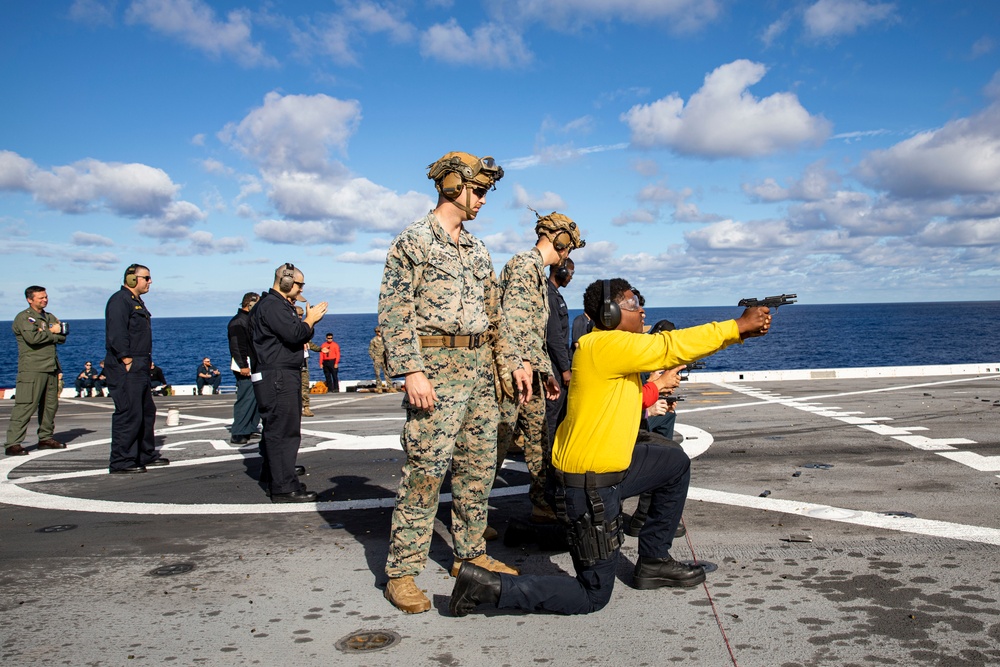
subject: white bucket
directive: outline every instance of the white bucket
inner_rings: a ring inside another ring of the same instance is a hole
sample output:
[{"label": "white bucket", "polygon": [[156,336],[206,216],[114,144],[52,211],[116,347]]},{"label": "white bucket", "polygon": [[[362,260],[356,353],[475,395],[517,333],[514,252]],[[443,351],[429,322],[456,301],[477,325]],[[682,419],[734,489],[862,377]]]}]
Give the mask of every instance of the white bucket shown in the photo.
[{"label": "white bucket", "polygon": [[180,423],[180,414],[178,409],[170,409],[167,414],[166,423],[167,426],[178,426]]}]

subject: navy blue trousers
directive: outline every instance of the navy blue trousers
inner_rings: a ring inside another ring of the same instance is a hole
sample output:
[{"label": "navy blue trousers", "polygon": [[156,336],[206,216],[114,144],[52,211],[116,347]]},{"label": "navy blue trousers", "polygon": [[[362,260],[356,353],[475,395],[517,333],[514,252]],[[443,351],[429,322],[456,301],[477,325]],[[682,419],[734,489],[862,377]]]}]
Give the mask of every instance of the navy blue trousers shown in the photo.
[{"label": "navy blue trousers", "polygon": [[155,449],[154,430],[156,407],[152,399],[150,385],[150,357],[136,356],[128,372],[118,359],[115,365],[109,363],[107,374],[109,391],[115,406],[111,422],[111,449],[109,469],[114,470],[144,465],[158,457]]},{"label": "navy blue trousers", "polygon": [[[650,558],[667,558],[682,514],[690,479],[690,459],[680,448],[641,443],[635,446],[630,467],[625,477],[618,485],[596,489],[605,504],[606,519],[610,520],[621,513],[622,500],[650,491],[652,498],[647,520],[639,536],[639,556]],[[541,576],[516,576],[501,574],[501,592],[498,607],[534,612],[543,611],[564,614],[586,614],[602,609],[610,600],[614,586],[619,550],[615,550],[611,557],[589,566],[583,566],[574,558],[575,578],[557,575]],[[573,521],[589,511],[585,490],[566,488],[567,515]]]},{"label": "navy blue trousers", "polygon": [[300,490],[302,486],[294,470],[301,439],[301,415],[302,411],[301,370],[267,370],[262,372],[262,379],[252,384],[263,425],[261,442],[259,446],[262,457],[261,482],[268,485],[272,494],[292,493]]}]

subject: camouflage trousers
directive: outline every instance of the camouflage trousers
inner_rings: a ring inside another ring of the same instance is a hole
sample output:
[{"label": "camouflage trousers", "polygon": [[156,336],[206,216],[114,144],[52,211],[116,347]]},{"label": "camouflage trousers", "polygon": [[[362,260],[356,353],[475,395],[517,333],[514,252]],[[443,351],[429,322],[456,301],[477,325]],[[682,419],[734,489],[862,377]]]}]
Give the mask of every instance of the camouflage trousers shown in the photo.
[{"label": "camouflage trousers", "polygon": [[300,373],[301,377],[301,384],[302,406],[303,410],[308,409],[310,404],[310,378],[308,369],[303,368]]},{"label": "camouflage trousers", "polygon": [[496,457],[496,429],[498,418],[493,375],[492,353],[487,346],[475,350],[452,348],[430,348],[423,351],[425,372],[438,398],[433,411],[412,409],[404,397],[403,405],[408,416],[400,439],[406,456],[392,517],[389,552],[385,570],[388,577],[415,576],[422,571],[427,561],[442,482],[450,467],[452,496],[451,525],[454,552],[457,558],[473,558],[485,553],[484,531]]},{"label": "camouflage trousers", "polygon": [[[383,386],[387,387],[391,386],[390,381],[383,364],[373,362],[376,389],[381,390]],[[380,373],[382,379],[380,382]]]},{"label": "camouflage trousers", "polygon": [[526,403],[519,406],[516,400],[512,400],[505,397],[500,401],[500,422],[497,432],[497,473],[500,469],[512,443],[517,442],[523,449],[526,464],[530,474],[529,499],[534,506],[543,509],[550,509],[544,495],[546,474],[551,465],[551,448],[548,441],[548,433],[546,423],[546,405],[543,386],[538,373],[533,373],[532,386],[532,398]]}]

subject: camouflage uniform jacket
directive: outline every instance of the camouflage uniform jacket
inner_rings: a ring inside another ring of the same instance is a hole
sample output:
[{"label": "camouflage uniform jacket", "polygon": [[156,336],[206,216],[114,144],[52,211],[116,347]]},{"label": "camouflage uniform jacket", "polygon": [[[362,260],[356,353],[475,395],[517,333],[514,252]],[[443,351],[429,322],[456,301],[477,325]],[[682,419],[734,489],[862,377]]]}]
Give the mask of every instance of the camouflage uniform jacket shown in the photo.
[{"label": "camouflage uniform jacket", "polygon": [[373,363],[377,365],[385,365],[385,346],[381,337],[377,335],[371,339],[368,350],[368,353]]},{"label": "camouflage uniform jacket", "polygon": [[18,347],[18,372],[57,372],[61,370],[56,349],[56,345],[65,343],[66,336],[62,334],[55,334],[50,331],[50,325],[59,322],[55,316],[44,311],[40,314],[29,307],[14,318],[12,328]]},{"label": "camouflage uniform jacket", "polygon": [[500,306],[499,291],[490,256],[484,244],[463,228],[456,245],[431,211],[427,216],[404,229],[389,247],[381,285],[378,314],[386,351],[387,368],[392,377],[425,370],[418,336],[435,335],[477,335],[492,329],[499,334],[497,350],[509,368],[519,368],[522,357],[511,336]]},{"label": "camouflage uniform jacket", "polygon": [[524,359],[528,360],[533,370],[547,375],[551,373],[551,363],[545,347],[549,308],[543,260],[537,247],[513,256],[506,264],[500,275],[501,300],[504,313],[512,335],[520,344]]}]

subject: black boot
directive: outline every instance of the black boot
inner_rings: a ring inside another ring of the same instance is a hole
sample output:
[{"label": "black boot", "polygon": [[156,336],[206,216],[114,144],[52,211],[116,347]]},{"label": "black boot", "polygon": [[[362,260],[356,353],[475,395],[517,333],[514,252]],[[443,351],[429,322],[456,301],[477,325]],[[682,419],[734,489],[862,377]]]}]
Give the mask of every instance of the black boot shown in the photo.
[{"label": "black boot", "polygon": [[671,557],[661,558],[648,558],[640,556],[634,571],[634,587],[643,590],[654,589],[662,587],[689,587],[698,585],[705,580],[705,571],[701,565],[689,565],[675,560]]},{"label": "black boot", "polygon": [[468,562],[463,562],[460,567],[449,603],[449,610],[453,616],[462,617],[475,610],[476,606],[482,603],[498,603],[501,590],[501,580],[498,574],[472,564]]}]

